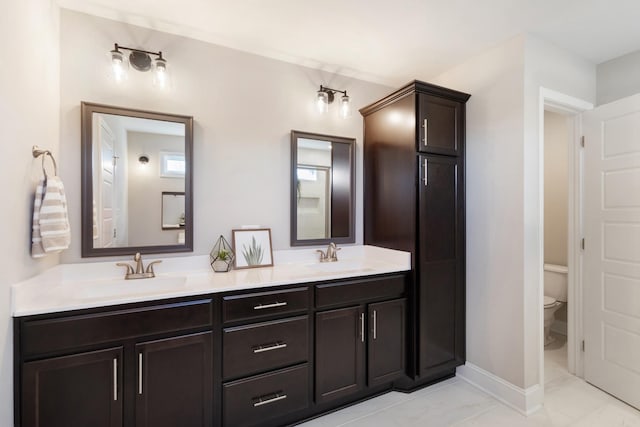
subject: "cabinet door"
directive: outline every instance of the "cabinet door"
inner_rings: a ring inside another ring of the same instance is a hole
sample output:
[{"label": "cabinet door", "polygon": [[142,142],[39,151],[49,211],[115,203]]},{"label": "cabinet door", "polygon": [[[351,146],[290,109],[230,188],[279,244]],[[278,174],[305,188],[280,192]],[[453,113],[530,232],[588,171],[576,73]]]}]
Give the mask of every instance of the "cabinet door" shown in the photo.
[{"label": "cabinet door", "polygon": [[361,306],[347,308],[316,313],[315,372],[315,395],[317,403],[322,403],[343,397],[363,389],[365,385],[365,314]]},{"label": "cabinet door", "polygon": [[400,299],[368,305],[369,330],[368,353],[368,385],[373,386],[391,382],[405,374],[406,358],[406,330],[405,326],[406,318],[406,299]]},{"label": "cabinet door", "polygon": [[462,120],[463,104],[459,102],[421,93],[418,97],[419,101],[418,114],[418,151],[430,153],[450,155],[460,155],[462,135]]},{"label": "cabinet door", "polygon": [[136,427],[212,426],[213,389],[212,368],[212,332],[194,334],[147,342],[136,345],[137,376],[136,393]]},{"label": "cabinet door", "polygon": [[464,360],[464,228],[462,158],[420,155],[421,180],[419,186],[419,233],[418,272],[419,322],[418,326],[419,340],[419,366],[421,374],[429,374],[431,368],[452,368]]},{"label": "cabinet door", "polygon": [[23,367],[22,390],[22,425],[30,427],[65,427],[74,426],[115,427],[123,425],[122,404],[122,347],[25,363]]}]

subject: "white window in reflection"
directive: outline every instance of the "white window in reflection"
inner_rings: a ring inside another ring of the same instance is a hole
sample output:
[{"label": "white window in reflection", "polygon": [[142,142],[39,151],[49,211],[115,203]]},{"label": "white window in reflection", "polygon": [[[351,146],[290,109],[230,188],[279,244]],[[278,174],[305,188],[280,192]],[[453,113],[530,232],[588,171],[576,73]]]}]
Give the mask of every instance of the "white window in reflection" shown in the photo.
[{"label": "white window in reflection", "polygon": [[301,168],[297,168],[297,176],[298,180],[303,181],[317,181],[317,169]]},{"label": "white window in reflection", "polygon": [[160,152],[160,177],[184,177],[186,168],[185,157],[184,153],[168,152]]}]

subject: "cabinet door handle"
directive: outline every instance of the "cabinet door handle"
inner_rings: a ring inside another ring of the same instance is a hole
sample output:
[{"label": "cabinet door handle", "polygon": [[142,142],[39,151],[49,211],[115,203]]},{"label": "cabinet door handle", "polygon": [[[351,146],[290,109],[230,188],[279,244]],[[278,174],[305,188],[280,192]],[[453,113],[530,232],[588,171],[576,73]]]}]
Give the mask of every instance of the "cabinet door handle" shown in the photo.
[{"label": "cabinet door handle", "polygon": [[361,342],[364,342],[365,340],[364,333],[365,335],[365,317],[364,313],[361,313],[360,317],[361,325]]},{"label": "cabinet door handle", "polygon": [[267,395],[269,396],[273,396],[273,397],[265,399],[266,396],[259,397],[255,399],[254,400],[253,407],[258,407],[264,405],[273,403],[287,398],[287,394],[280,394],[280,392],[279,392],[272,395]]},{"label": "cabinet door handle", "polygon": [[113,400],[116,401],[118,400],[118,392],[117,394],[118,388],[118,375],[117,358],[114,358],[113,361]]},{"label": "cabinet door handle", "polygon": [[424,136],[422,140],[423,141],[425,148],[428,144],[428,120],[426,117],[423,122]]},{"label": "cabinet door handle", "polygon": [[142,352],[139,353],[138,364],[138,371],[139,369],[138,376],[138,380],[139,386],[138,391],[139,395],[143,395],[143,356]]},{"label": "cabinet door handle", "polygon": [[268,304],[262,305],[264,304],[260,304],[258,305],[253,307],[254,310],[258,310],[272,308],[286,306],[287,304],[287,302],[276,302],[274,303]]},{"label": "cabinet door handle", "polygon": [[253,349],[253,353],[260,353],[275,350],[282,349],[287,347],[287,344],[283,342],[279,342],[269,346],[259,346]]},{"label": "cabinet door handle", "polygon": [[377,338],[377,314],[376,310],[373,310],[373,339],[376,340]]},{"label": "cabinet door handle", "polygon": [[424,179],[423,179],[425,188],[427,185],[428,187],[428,159],[425,158],[424,161]]}]

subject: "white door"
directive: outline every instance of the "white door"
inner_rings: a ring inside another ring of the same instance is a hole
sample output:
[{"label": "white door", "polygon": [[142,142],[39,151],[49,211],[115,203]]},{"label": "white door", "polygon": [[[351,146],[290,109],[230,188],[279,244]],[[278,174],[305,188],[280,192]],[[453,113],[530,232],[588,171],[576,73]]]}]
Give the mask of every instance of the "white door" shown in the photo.
[{"label": "white door", "polygon": [[585,140],[584,161],[585,192],[584,219],[585,242],[584,263],[584,296],[585,380],[635,407],[640,409],[640,94],[596,108],[583,115]]},{"label": "white door", "polygon": [[105,121],[100,118],[99,123],[99,132],[98,145],[100,156],[100,173],[99,188],[100,192],[99,201],[99,207],[98,211],[100,228],[100,247],[107,248],[113,246],[116,231],[115,227],[114,208],[114,140],[113,133]]}]

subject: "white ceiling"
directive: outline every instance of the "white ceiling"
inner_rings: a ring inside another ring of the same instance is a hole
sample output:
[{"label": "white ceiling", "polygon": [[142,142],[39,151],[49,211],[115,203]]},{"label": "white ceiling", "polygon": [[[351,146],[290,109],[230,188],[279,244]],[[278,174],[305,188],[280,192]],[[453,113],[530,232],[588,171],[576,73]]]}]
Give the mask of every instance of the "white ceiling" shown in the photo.
[{"label": "white ceiling", "polygon": [[415,78],[428,79],[480,52],[521,33],[531,33],[597,63],[640,49],[640,0],[322,0],[78,0],[58,0],[63,7],[198,39],[270,57],[382,83],[400,84]]}]

